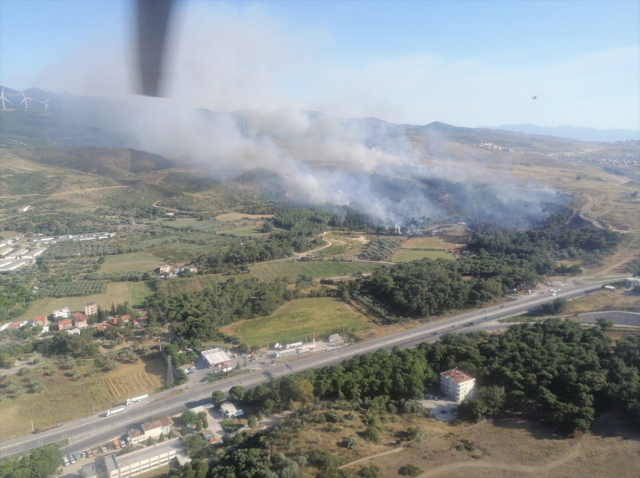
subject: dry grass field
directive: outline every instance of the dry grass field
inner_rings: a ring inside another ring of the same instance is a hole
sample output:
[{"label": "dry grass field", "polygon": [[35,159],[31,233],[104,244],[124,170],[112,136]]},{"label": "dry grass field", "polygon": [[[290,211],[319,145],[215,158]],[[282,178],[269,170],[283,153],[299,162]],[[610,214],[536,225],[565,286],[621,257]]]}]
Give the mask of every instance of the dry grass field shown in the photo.
[{"label": "dry grass field", "polygon": [[[405,450],[358,463],[348,468],[353,472],[374,463],[381,469],[381,478],[397,478],[399,467],[412,463],[424,471],[419,477],[465,478],[472,477],[568,477],[592,478],[609,476],[635,478],[640,467],[640,435],[619,427],[612,430],[607,422],[615,419],[606,415],[594,429],[602,428],[607,434],[596,433],[573,439],[559,439],[543,426],[519,419],[504,419],[486,422],[470,428],[443,426],[439,429],[430,424],[431,420],[414,420],[412,426],[421,426],[426,440]],[[463,438],[472,444],[473,451],[458,451],[457,446]]]},{"label": "dry grass field", "polygon": [[565,314],[576,314],[597,311],[615,310],[640,312],[640,296],[632,294],[629,291],[621,290],[612,291],[608,290],[601,290],[573,300],[568,302]]},{"label": "dry grass field", "polygon": [[[624,426],[622,417],[603,415],[593,424],[593,434],[566,439],[554,435],[549,428],[537,423],[516,417],[491,420],[474,425],[466,424],[454,425],[437,421],[418,414],[400,415],[387,415],[379,424],[380,442],[376,444],[366,440],[360,435],[366,428],[359,413],[350,421],[345,411],[337,411],[338,423],[317,424],[286,433],[281,446],[271,446],[271,454],[284,453],[292,457],[301,449],[310,450],[317,449],[329,451],[352,476],[360,476],[363,468],[374,464],[380,469],[379,478],[397,478],[401,467],[412,463],[423,471],[420,477],[458,478],[481,477],[513,477],[594,478],[606,477],[637,478],[640,467],[640,433]],[[419,427],[423,438],[420,443],[406,441],[406,433],[409,427]],[[351,450],[344,445],[346,438],[356,436],[357,446]]]},{"label": "dry grass field", "polygon": [[25,320],[30,319],[38,315],[49,315],[55,310],[67,307],[72,311],[79,311],[84,312],[84,304],[87,302],[95,302],[103,308],[109,309],[112,303],[117,304],[127,301],[132,304],[132,282],[110,282],[107,286],[107,291],[102,294],[96,294],[87,296],[55,298],[51,297],[38,299],[30,304],[26,312],[21,318]]},{"label": "dry grass field", "polygon": [[272,218],[273,216],[272,214],[258,215],[239,213],[233,212],[235,213],[229,213],[220,215],[216,217],[216,220],[221,221],[229,222],[233,222],[238,221],[243,219],[254,220],[258,220],[268,218]]},{"label": "dry grass field", "polygon": [[[45,390],[38,393],[25,393],[17,399],[8,398],[0,402],[0,441],[31,431],[31,419],[35,427],[41,427],[91,415],[124,402],[129,396],[155,392],[164,385],[164,374],[167,368],[162,358],[156,354],[132,364],[119,364],[117,369],[108,373],[99,372],[75,382],[64,375],[64,371],[56,370],[54,375],[47,377],[42,373],[44,366],[38,367],[25,377],[11,376],[15,381],[27,390],[27,380],[32,379],[42,381]],[[92,368],[93,360],[89,360],[78,366],[78,372],[84,374]],[[50,363],[49,367],[56,369],[55,365]]]}]

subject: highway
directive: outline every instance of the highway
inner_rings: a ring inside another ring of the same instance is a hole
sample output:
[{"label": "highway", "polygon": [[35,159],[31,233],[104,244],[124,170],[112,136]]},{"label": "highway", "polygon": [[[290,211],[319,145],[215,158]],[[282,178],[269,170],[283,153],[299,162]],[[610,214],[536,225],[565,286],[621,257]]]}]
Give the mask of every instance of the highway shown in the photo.
[{"label": "highway", "polygon": [[0,457],[8,456],[69,438],[69,444],[62,449],[64,453],[82,451],[124,434],[153,416],[174,415],[183,411],[187,408],[210,402],[211,393],[215,390],[226,392],[235,385],[251,388],[281,376],[308,369],[337,364],[354,356],[374,351],[382,348],[389,349],[396,347],[403,349],[413,347],[424,341],[432,342],[438,340],[443,334],[469,332],[479,330],[495,330],[507,327],[512,324],[499,324],[496,320],[521,314],[555,298],[573,299],[600,289],[604,282],[611,282],[618,279],[610,279],[606,281],[587,283],[583,285],[565,284],[554,298],[548,292],[543,294],[536,292],[527,296],[522,296],[510,303],[481,310],[477,310],[452,317],[431,322],[405,331],[366,342],[359,343],[301,357],[290,363],[292,370],[285,370],[284,364],[211,384],[200,382],[186,384],[180,389],[173,389],[153,396],[148,400],[125,407],[126,411],[106,418],[105,412],[66,423],[61,427],[38,434],[30,434],[0,443]]}]

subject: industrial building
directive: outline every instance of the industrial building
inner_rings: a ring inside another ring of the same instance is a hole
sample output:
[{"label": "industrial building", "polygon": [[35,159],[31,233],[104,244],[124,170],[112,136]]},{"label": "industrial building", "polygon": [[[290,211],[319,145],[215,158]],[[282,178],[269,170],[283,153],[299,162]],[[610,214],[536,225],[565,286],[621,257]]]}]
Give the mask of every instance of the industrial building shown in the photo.
[{"label": "industrial building", "polygon": [[209,368],[212,368],[226,365],[231,359],[221,348],[212,349],[203,351],[202,350],[201,354],[205,362],[208,364]]},{"label": "industrial building", "polygon": [[[105,465],[108,478],[128,478],[167,465],[174,458],[178,458],[182,452],[182,445],[180,439],[174,439],[153,446],[147,447],[142,450],[118,456],[114,454],[105,457]],[[181,456],[182,461],[191,461]]]},{"label": "industrial building", "polygon": [[441,392],[457,402],[461,402],[469,393],[473,389],[476,379],[456,368],[441,373],[440,378]]}]

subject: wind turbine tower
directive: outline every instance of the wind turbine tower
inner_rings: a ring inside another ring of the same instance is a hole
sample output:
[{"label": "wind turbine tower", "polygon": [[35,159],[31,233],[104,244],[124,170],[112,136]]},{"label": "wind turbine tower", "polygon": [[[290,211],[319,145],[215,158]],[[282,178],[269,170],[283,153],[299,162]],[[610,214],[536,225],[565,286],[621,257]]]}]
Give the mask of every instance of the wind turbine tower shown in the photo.
[{"label": "wind turbine tower", "polygon": [[2,102],[2,109],[5,110],[5,101],[11,103],[4,95],[4,88],[2,88],[2,93],[0,97],[0,98]]},{"label": "wind turbine tower", "polygon": [[21,91],[22,97],[23,95],[23,99],[20,104],[21,106],[23,102],[25,105],[25,109],[29,110],[28,109],[28,100],[33,100],[33,98],[26,97],[26,96],[23,91]]},{"label": "wind turbine tower", "polygon": [[45,112],[46,110],[48,113],[49,109],[47,103],[49,101],[49,97],[47,100],[43,101],[38,101],[38,102],[43,104],[45,108]]}]

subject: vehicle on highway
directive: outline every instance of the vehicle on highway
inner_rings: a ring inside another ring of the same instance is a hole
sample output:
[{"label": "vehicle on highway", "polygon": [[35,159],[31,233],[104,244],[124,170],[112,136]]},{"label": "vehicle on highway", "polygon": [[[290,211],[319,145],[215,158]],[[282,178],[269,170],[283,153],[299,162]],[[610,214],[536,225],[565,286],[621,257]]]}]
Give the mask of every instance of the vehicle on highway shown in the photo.
[{"label": "vehicle on highway", "polygon": [[132,398],[127,398],[126,403],[126,405],[130,405],[147,399],[150,396],[147,394],[145,394],[140,396]]},{"label": "vehicle on highway", "polygon": [[126,410],[122,407],[120,407],[115,409],[107,411],[105,416],[108,417],[118,413],[124,412],[122,411]]}]

